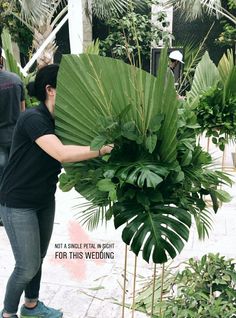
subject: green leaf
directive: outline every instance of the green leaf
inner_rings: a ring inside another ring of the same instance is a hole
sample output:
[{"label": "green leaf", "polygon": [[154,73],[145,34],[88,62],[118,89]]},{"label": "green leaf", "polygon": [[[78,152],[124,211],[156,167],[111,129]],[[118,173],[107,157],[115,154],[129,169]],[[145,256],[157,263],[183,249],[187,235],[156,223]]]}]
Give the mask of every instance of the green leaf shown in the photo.
[{"label": "green leaf", "polygon": [[153,132],[158,132],[161,127],[161,125],[164,119],[164,115],[162,114],[158,114],[154,116],[151,120],[149,125],[149,129]]},{"label": "green leaf", "polygon": [[219,190],[215,190],[215,193],[218,198],[221,202],[230,202],[232,200],[232,196],[231,198],[230,194],[223,190],[217,189]]},{"label": "green leaf", "polygon": [[152,134],[147,137],[145,145],[149,152],[150,153],[152,153],[154,150],[156,146],[157,142],[157,136],[156,134]]},{"label": "green leaf", "polygon": [[122,135],[128,139],[131,140],[136,141],[138,137],[137,129],[135,123],[131,121],[132,122],[129,122],[125,123],[122,127]]},{"label": "green leaf", "polygon": [[190,151],[187,151],[185,152],[183,157],[182,158],[181,164],[182,166],[186,166],[190,164],[192,160],[192,151],[188,150]]},{"label": "green leaf", "polygon": [[91,150],[98,150],[102,148],[102,146],[106,144],[106,137],[104,136],[97,136],[92,140],[91,145]]},{"label": "green leaf", "polygon": [[163,263],[167,261],[168,255],[172,258],[176,257],[177,251],[180,252],[184,246],[183,240],[188,240],[189,232],[189,228],[191,224],[191,216],[188,211],[181,209],[176,210],[176,208],[172,207],[157,206],[150,209],[150,211],[144,211],[141,205],[133,205],[133,201],[125,204],[117,203],[113,206],[114,210],[114,220],[116,228],[128,222],[122,233],[122,238],[125,243],[131,245],[131,249],[137,256],[142,249],[143,257],[148,263],[151,256],[155,263]]},{"label": "green leaf", "polygon": [[105,217],[108,222],[110,219],[111,219],[113,215],[113,211],[112,207],[110,208],[106,211]]},{"label": "green leaf", "polygon": [[143,168],[141,171],[141,173],[137,181],[139,187],[144,187],[145,183],[148,188],[157,188],[155,187],[163,181],[163,180],[160,176],[155,173],[154,173],[147,168]]},{"label": "green leaf", "polygon": [[209,189],[209,194],[210,194],[213,205],[213,209],[216,214],[219,208],[219,204],[218,203],[217,196],[214,190]]},{"label": "green leaf", "polygon": [[132,106],[130,103],[128,106],[124,107],[124,108],[120,113],[118,116],[120,122],[121,121],[125,118],[125,117],[127,113],[131,110]]},{"label": "green leaf", "polygon": [[112,202],[117,201],[117,193],[115,189],[111,189],[113,190],[109,191],[109,198],[111,201]]},{"label": "green leaf", "polygon": [[209,87],[215,87],[219,81],[220,77],[219,72],[216,66],[212,61],[210,58],[209,53],[206,51],[198,65],[195,71],[194,77],[190,92],[188,94],[191,100],[191,103],[194,105],[198,104],[201,94],[206,91],[209,90]]},{"label": "green leaf", "polygon": [[103,179],[97,182],[97,186],[100,191],[108,192],[111,191],[115,189],[115,185],[114,184],[111,180],[112,179]]},{"label": "green leaf", "polygon": [[68,174],[62,173],[59,177],[59,187],[63,192],[67,192],[69,191],[75,186],[76,182],[75,178],[72,174],[72,176]]}]

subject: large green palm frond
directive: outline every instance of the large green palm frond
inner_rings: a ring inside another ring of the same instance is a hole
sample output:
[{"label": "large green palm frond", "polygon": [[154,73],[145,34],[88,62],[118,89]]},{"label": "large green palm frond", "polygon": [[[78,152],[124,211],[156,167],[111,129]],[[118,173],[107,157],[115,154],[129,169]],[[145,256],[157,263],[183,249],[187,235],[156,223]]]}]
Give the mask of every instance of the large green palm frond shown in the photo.
[{"label": "large green palm frond", "polygon": [[234,61],[234,55],[232,50],[228,50],[226,54],[224,54],[220,61],[218,65],[219,75],[220,73],[221,80],[224,86],[224,93],[223,100],[225,103],[225,100],[230,98],[231,96],[235,96],[236,88],[236,67]]},{"label": "large green palm frond", "polygon": [[208,90],[212,87],[215,87],[220,80],[220,77],[219,72],[216,66],[212,61],[209,56],[209,53],[206,51],[197,67],[195,72],[191,89],[188,95],[191,105],[195,106],[198,102],[201,94],[202,94]]},{"label": "large green palm frond", "polygon": [[[157,114],[161,114],[165,115],[160,136],[161,145],[160,148],[160,154],[165,161],[174,161],[176,153],[176,136],[177,118],[176,95],[171,74],[166,75],[167,71],[167,56],[162,58],[159,70],[159,75],[157,79],[148,73],[127,64],[119,60],[92,55],[81,54],[80,56],[74,55],[63,56],[58,79],[57,108],[56,106],[57,129],[64,142],[84,145],[89,144],[97,134],[97,125],[99,116],[114,117],[118,116],[124,108],[131,106],[126,116],[125,121],[134,121],[141,135],[145,136],[152,118]],[[166,77],[166,81],[162,79]]]}]

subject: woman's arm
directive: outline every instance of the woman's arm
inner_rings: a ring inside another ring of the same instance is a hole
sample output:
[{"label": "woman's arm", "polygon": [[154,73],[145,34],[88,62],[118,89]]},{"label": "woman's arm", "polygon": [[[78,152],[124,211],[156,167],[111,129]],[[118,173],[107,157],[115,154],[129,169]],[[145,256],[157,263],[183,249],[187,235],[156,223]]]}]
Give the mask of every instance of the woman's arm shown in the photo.
[{"label": "woman's arm", "polygon": [[55,159],[62,163],[75,162],[86,160],[98,157],[100,155],[104,155],[110,153],[112,150],[112,146],[107,145],[102,147],[99,151],[91,151],[89,146],[64,145],[62,143],[57,136],[53,134],[48,134],[50,135],[45,135],[40,137],[35,141],[40,148],[41,148],[48,154]]}]

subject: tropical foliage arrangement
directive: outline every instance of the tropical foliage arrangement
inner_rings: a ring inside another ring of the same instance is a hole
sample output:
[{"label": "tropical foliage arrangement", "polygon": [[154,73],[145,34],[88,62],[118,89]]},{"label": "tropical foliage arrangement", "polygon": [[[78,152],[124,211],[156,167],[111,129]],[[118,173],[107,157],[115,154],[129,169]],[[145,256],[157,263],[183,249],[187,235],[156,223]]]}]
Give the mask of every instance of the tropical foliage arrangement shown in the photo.
[{"label": "tropical foliage arrangement", "polygon": [[200,132],[206,132],[206,136],[212,138],[212,142],[218,146],[223,151],[229,140],[234,141],[236,136],[236,68],[232,51],[229,51],[222,57],[217,68],[211,60],[207,52],[204,55],[196,70],[191,90],[188,95],[189,97],[190,105],[192,102],[197,118],[197,120],[200,126]]},{"label": "tropical foliage arrangement", "polygon": [[[199,259],[190,258],[185,264],[185,269],[172,275],[169,268],[165,274],[165,285],[163,291],[163,302],[156,302],[153,318],[207,318],[230,318],[235,317],[236,307],[236,265],[233,259],[226,259],[218,254],[208,254]],[[151,310],[151,303],[152,285],[149,280],[137,295],[135,309],[149,314]],[[160,284],[160,278],[156,285]],[[162,315],[159,314],[161,308]],[[175,292],[171,292],[174,288]],[[161,298],[159,291],[159,299]]]},{"label": "tropical foliage arrangement", "polygon": [[231,184],[230,179],[222,172],[210,170],[209,166],[212,162],[211,157],[196,144],[195,132],[196,124],[194,115],[190,110],[183,108],[178,109],[179,104],[174,87],[174,80],[167,66],[168,60],[165,49],[160,61],[157,78],[135,67],[118,60],[93,55],[63,56],[58,79],[56,109],[56,123],[57,133],[64,143],[89,145],[94,149],[99,149],[103,144],[114,143],[115,147],[111,154],[105,158],[65,166],[66,173],[60,176],[60,188],[66,192],[73,187],[88,200],[88,205],[82,216],[84,222],[90,222],[90,227],[95,227],[101,219],[109,219],[113,217],[116,228],[123,226],[122,238],[137,256],[142,249],[143,258],[148,262],[151,258],[156,263],[166,262],[169,257],[173,258],[184,248],[184,242],[188,240],[192,219],[196,221],[200,238],[204,238],[211,226],[211,214],[205,202],[205,194],[210,196],[215,212],[217,212],[219,202],[230,200],[227,193],[216,188],[221,184]]}]

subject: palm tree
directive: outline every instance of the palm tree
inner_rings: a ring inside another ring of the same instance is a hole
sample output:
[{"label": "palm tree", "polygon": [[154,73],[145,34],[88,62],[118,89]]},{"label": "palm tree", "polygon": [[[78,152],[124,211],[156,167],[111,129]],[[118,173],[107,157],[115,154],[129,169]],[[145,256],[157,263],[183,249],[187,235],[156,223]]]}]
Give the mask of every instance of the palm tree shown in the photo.
[{"label": "palm tree", "polygon": [[[18,19],[32,32],[33,36],[32,50],[35,51],[39,48],[52,31],[55,26],[66,11],[65,4],[65,0],[44,1],[40,1],[30,0],[30,1],[12,1],[9,13],[14,15]],[[50,43],[46,47],[40,56],[38,57],[37,62],[39,68],[43,66],[48,64],[53,63],[54,54],[57,48],[54,37]],[[18,2],[20,2],[21,6],[21,12],[18,12],[16,6]]]},{"label": "palm tree", "polygon": [[[34,37],[32,50],[36,51],[49,36],[57,24],[66,13],[68,10],[68,0],[47,0],[42,1],[32,0],[12,0],[10,9],[9,10],[9,14],[13,14],[32,31]],[[91,6],[93,14],[102,19],[108,18],[112,14],[120,13],[127,9],[128,4],[131,0],[122,0],[118,1],[114,0],[85,0],[84,2],[85,12],[89,15],[92,13],[88,10]],[[52,63],[54,54],[57,48],[55,41],[55,36],[50,38],[50,42],[44,49],[41,55],[37,59],[38,68],[43,66],[43,65]],[[14,8],[17,3],[21,3],[21,11],[19,14]],[[132,0],[136,5],[142,5],[142,1],[138,0]],[[70,0],[71,4],[74,1]],[[63,23],[67,21],[64,19]],[[77,7],[78,3],[76,3]]]},{"label": "palm tree", "polygon": [[217,17],[222,16],[223,16],[235,24],[236,24],[236,17],[234,16],[228,11],[224,8],[223,8],[221,0],[167,0],[166,5],[172,5],[176,8],[180,8],[180,9],[184,10],[187,19],[192,20],[202,16],[205,11],[209,14],[213,14],[217,16]]}]

